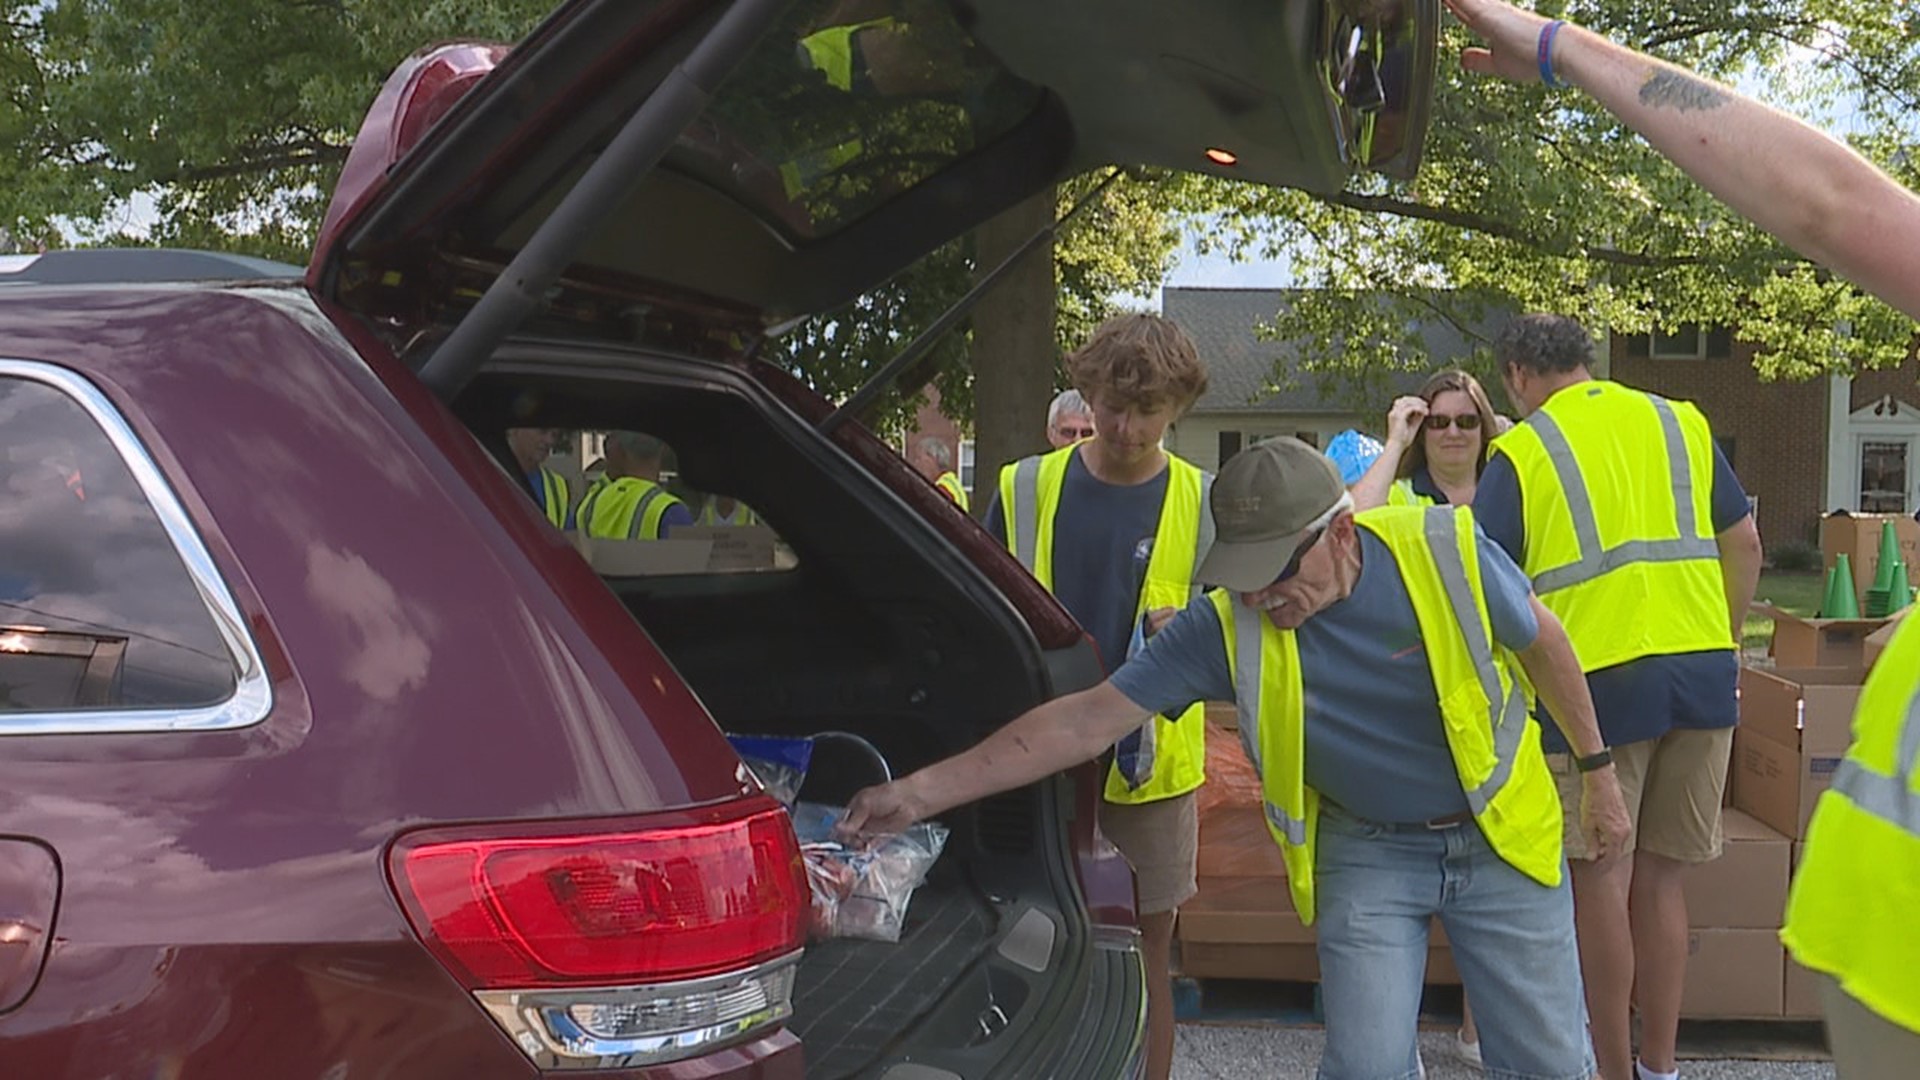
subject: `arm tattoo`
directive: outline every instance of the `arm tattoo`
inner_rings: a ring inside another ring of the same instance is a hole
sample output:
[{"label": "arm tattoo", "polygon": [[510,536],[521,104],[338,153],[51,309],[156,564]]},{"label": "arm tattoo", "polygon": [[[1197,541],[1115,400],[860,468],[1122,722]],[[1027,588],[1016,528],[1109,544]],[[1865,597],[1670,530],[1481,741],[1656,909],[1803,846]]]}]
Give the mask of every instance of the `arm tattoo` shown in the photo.
[{"label": "arm tattoo", "polygon": [[1728,101],[1726,93],[1712,83],[1683,72],[1656,68],[1649,76],[1639,91],[1639,99],[1643,104],[1653,107],[1669,106],[1679,111],[1708,110],[1718,108]]}]

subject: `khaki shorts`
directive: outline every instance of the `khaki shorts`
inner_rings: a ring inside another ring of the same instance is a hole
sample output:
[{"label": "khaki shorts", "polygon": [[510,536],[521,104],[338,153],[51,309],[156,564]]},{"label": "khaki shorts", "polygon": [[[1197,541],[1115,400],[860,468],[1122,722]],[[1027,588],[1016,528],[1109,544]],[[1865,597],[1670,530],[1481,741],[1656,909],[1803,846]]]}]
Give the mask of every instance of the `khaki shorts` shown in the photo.
[{"label": "khaki shorts", "polygon": [[[1612,752],[1618,779],[1633,827],[1626,850],[1642,850],[1687,864],[1711,861],[1720,855],[1723,842],[1721,811],[1734,728],[1673,729],[1661,737],[1614,747]],[[1566,858],[1590,859],[1578,816],[1583,783],[1570,754],[1547,754],[1547,760],[1562,801]]]},{"label": "khaki shorts", "polygon": [[1198,832],[1196,792],[1191,792],[1173,798],[1142,804],[1121,804],[1102,801],[1099,814],[1099,828],[1129,862],[1135,874],[1138,913],[1144,915],[1172,912],[1197,893],[1197,860]]}]

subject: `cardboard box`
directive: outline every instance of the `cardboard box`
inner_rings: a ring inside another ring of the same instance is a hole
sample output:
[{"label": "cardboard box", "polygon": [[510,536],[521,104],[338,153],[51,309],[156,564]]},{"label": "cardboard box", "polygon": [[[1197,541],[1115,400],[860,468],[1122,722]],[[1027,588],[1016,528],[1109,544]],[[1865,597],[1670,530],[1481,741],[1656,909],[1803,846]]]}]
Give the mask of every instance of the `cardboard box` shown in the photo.
[{"label": "cardboard box", "polygon": [[1180,943],[1180,968],[1183,975],[1198,978],[1231,978],[1311,982],[1320,980],[1316,946],[1309,944],[1254,944],[1189,941],[1183,937]]},{"label": "cardboard box", "polygon": [[594,570],[604,577],[699,574],[708,571],[713,541],[681,539],[638,540],[590,538],[580,533],[576,542]]},{"label": "cardboard box", "polygon": [[1769,604],[1754,604],[1753,609],[1774,620],[1771,654],[1777,667],[1798,669],[1815,668],[1842,668],[1863,671],[1866,665],[1865,642],[1870,635],[1886,625],[1887,619],[1826,619],[1802,617]]},{"label": "cardboard box", "polygon": [[1313,943],[1313,931],[1302,923],[1294,909],[1287,881],[1283,878],[1259,877],[1251,878],[1202,878],[1196,895],[1181,906],[1177,930],[1182,941],[1231,944],[1280,943]]},{"label": "cardboard box", "polygon": [[1802,838],[1818,798],[1830,785],[1842,756],[1802,752],[1747,730],[1736,730],[1731,770],[1735,776],[1735,806],[1790,838]]},{"label": "cardboard box", "polygon": [[1870,671],[1877,662],[1901,624],[1901,620],[1913,608],[1909,607],[1894,615],[1886,625],[1868,635],[1863,644],[1863,666]]},{"label": "cardboard box", "polygon": [[1784,746],[1817,754],[1843,754],[1851,741],[1851,726],[1864,678],[1862,671],[1828,668],[1781,668],[1770,671],[1744,667],[1740,674],[1740,730],[1763,736]]},{"label": "cardboard box", "polygon": [[1919,583],[1915,568],[1920,555],[1920,525],[1910,516],[1902,514],[1857,514],[1845,516],[1837,514],[1823,518],[1820,530],[1820,540],[1823,557],[1823,572],[1831,572],[1839,554],[1846,553],[1849,557],[1858,604],[1865,610],[1866,594],[1873,584],[1878,568],[1879,551],[1885,522],[1893,521],[1902,558],[1906,563],[1910,579]]},{"label": "cardboard box", "polygon": [[1819,1019],[1823,1016],[1818,986],[1820,977],[1797,962],[1790,955],[1785,958],[1785,970],[1782,1015],[1790,1019]]},{"label": "cardboard box", "polygon": [[1683,1017],[1698,1019],[1770,1019],[1782,1016],[1785,954],[1774,930],[1757,929],[1702,929],[1689,932],[1686,980],[1681,1006]]},{"label": "cardboard box", "polygon": [[1231,732],[1238,732],[1238,710],[1234,703],[1209,702],[1204,704],[1204,715],[1207,723]]},{"label": "cardboard box", "polygon": [[729,573],[767,571],[775,569],[776,532],[764,526],[682,526],[672,530],[671,537],[674,541],[707,541],[712,545],[705,570],[710,573]]},{"label": "cardboard box", "polygon": [[1273,840],[1260,807],[1238,806],[1217,806],[1207,810],[1200,820],[1197,872],[1201,878],[1243,878],[1248,877],[1279,878],[1284,892],[1285,867],[1279,847]]},{"label": "cardboard box", "polygon": [[1724,813],[1725,846],[1719,859],[1688,868],[1683,883],[1690,925],[1699,928],[1778,929],[1784,909],[1788,882],[1791,843],[1785,836],[1737,809]]}]

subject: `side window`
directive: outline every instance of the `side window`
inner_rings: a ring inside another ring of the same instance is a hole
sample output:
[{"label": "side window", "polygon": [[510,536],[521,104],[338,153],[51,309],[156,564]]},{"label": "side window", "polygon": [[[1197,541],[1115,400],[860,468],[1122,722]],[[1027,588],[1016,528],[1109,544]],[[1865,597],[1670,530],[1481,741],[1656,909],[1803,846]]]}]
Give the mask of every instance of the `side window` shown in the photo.
[{"label": "side window", "polygon": [[221,704],[236,693],[238,666],[175,542],[114,442],[81,404],[54,385],[0,372],[0,714],[98,710],[182,710]]}]

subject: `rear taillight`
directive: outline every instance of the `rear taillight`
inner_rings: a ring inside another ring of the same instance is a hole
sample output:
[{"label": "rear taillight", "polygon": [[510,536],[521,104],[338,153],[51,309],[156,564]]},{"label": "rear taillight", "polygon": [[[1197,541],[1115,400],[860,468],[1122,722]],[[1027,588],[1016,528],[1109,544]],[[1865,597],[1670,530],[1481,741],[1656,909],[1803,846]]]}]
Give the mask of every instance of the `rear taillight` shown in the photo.
[{"label": "rear taillight", "polygon": [[416,933],[440,961],[471,990],[540,1066],[622,1067],[687,1057],[754,1033],[789,1015],[794,964],[803,941],[810,898],[798,847],[786,814],[773,800],[760,796],[715,807],[620,820],[426,830],[399,839],[388,857],[392,884]]}]

